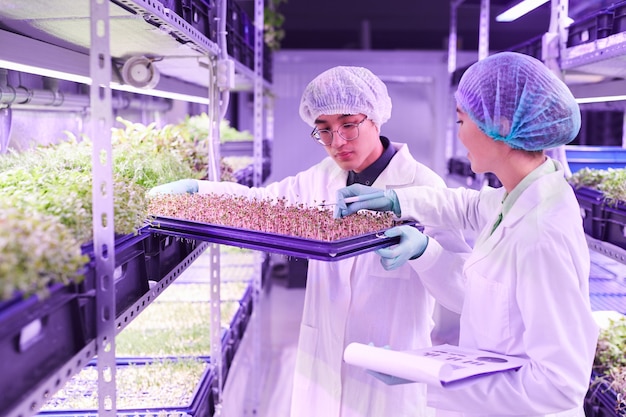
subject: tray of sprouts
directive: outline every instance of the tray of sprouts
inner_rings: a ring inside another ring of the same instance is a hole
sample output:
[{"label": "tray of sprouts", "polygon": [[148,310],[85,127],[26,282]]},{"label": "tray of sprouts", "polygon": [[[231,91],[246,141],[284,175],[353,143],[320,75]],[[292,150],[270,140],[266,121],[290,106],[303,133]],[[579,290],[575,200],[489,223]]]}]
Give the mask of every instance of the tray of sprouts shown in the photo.
[{"label": "tray of sprouts", "polygon": [[339,219],[333,218],[332,210],[322,206],[292,205],[284,199],[261,199],[208,193],[210,194],[164,194],[153,197],[149,203],[149,224],[154,232],[267,252],[323,261],[337,261],[398,243],[400,237],[388,238],[383,232],[397,224],[391,213],[365,212]]}]

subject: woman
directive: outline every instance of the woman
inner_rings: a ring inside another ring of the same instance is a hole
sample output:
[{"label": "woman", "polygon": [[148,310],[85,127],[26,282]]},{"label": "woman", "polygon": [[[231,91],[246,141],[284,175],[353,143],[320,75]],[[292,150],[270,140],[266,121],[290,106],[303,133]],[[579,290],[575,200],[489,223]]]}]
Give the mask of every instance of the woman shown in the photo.
[{"label": "woman", "polygon": [[[574,139],[580,128],[580,110],[566,85],[537,60],[523,54],[503,52],[479,61],[468,69],[460,81],[456,96],[460,140],[467,148],[472,170],[477,173],[493,172],[504,186],[498,189],[487,187],[481,190],[416,187],[398,190],[376,200],[341,205],[338,214],[344,216],[361,209],[394,210],[404,218],[413,218],[428,226],[446,225],[479,232],[472,254],[464,260],[442,249],[435,238],[428,238],[413,227],[402,226],[389,230],[387,235],[402,236],[399,245],[378,250],[384,268],[393,270],[408,261],[435,297],[446,306],[461,313],[461,346],[528,358],[530,362],[518,370],[477,379],[459,388],[428,387],[428,403],[440,410],[451,410],[467,415],[584,416],[583,403],[590,379],[598,332],[591,313],[588,290],[590,260],[577,201],[560,163],[545,156],[544,150],[568,143]],[[371,188],[352,186],[339,191],[339,199],[374,192]],[[441,273],[447,264],[450,274]],[[427,273],[435,267],[438,274]]]}]

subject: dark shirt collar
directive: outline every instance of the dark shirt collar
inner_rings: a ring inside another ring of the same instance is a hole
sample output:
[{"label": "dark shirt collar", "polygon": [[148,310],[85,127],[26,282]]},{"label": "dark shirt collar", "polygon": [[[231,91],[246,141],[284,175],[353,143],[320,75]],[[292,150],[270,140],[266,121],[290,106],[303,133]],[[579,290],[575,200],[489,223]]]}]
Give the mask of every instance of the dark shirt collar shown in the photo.
[{"label": "dark shirt collar", "polygon": [[379,136],[383,146],[384,150],[380,157],[375,162],[358,174],[351,170],[348,174],[347,185],[358,183],[365,185],[371,186],[378,177],[387,166],[397,151],[390,143],[389,139],[383,136]]}]

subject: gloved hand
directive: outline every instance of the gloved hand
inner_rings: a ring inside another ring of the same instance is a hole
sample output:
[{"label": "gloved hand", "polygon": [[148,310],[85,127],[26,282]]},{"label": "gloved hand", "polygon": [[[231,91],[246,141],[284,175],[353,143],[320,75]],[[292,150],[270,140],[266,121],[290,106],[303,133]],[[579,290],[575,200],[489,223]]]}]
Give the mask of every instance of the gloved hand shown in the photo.
[{"label": "gloved hand", "polygon": [[159,194],[172,194],[197,193],[199,188],[197,180],[193,179],[183,179],[157,186],[150,189],[147,193],[148,197],[153,197]]},{"label": "gloved hand", "polygon": [[388,237],[395,237],[400,236],[400,242],[396,245],[376,250],[376,252],[381,258],[381,264],[385,270],[390,270],[398,268],[410,259],[416,259],[424,253],[428,244],[428,237],[422,233],[415,227],[407,225],[402,225],[386,230],[384,234]]},{"label": "gloved hand", "polygon": [[366,372],[371,375],[375,377],[383,382],[388,385],[396,385],[410,383],[414,383],[415,381],[408,380],[400,377],[393,376],[388,374],[375,371],[368,369],[367,368]]},{"label": "gloved hand", "polygon": [[[395,385],[416,382],[414,381],[406,380],[406,379],[390,375],[385,373],[374,371],[370,369],[367,369],[366,372],[382,381],[388,385]],[[386,345],[382,348],[386,349],[390,349],[390,345]],[[370,346],[376,346],[371,342],[367,344]]]},{"label": "gloved hand", "polygon": [[[334,217],[339,218],[347,216],[363,209],[375,211],[392,211],[399,217],[401,212],[400,205],[396,193],[392,190],[383,190],[359,184],[353,184],[337,191],[336,196],[336,204],[334,212]],[[351,197],[358,197],[360,201],[351,202],[349,201]]]}]

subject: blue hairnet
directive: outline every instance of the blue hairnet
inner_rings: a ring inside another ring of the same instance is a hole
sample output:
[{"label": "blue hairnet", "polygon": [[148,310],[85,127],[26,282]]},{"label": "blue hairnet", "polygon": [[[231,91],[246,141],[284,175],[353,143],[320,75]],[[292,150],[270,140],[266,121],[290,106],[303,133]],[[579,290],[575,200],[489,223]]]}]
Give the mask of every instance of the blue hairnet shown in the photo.
[{"label": "blue hairnet", "polygon": [[581,124],[581,117],[579,107],[567,86],[539,60],[523,54],[511,52],[502,52],[483,59],[470,66],[461,78],[455,95],[458,107],[470,117],[484,133],[496,140],[505,141],[511,148],[535,151],[556,147],[571,142],[579,132]]},{"label": "blue hairnet", "polygon": [[368,69],[361,67],[338,66],[330,69],[320,74],[308,84],[302,96],[299,111],[302,119],[311,126],[315,126],[315,120],[321,115],[352,114],[364,114],[379,127],[390,118],[392,104],[385,84]]}]

